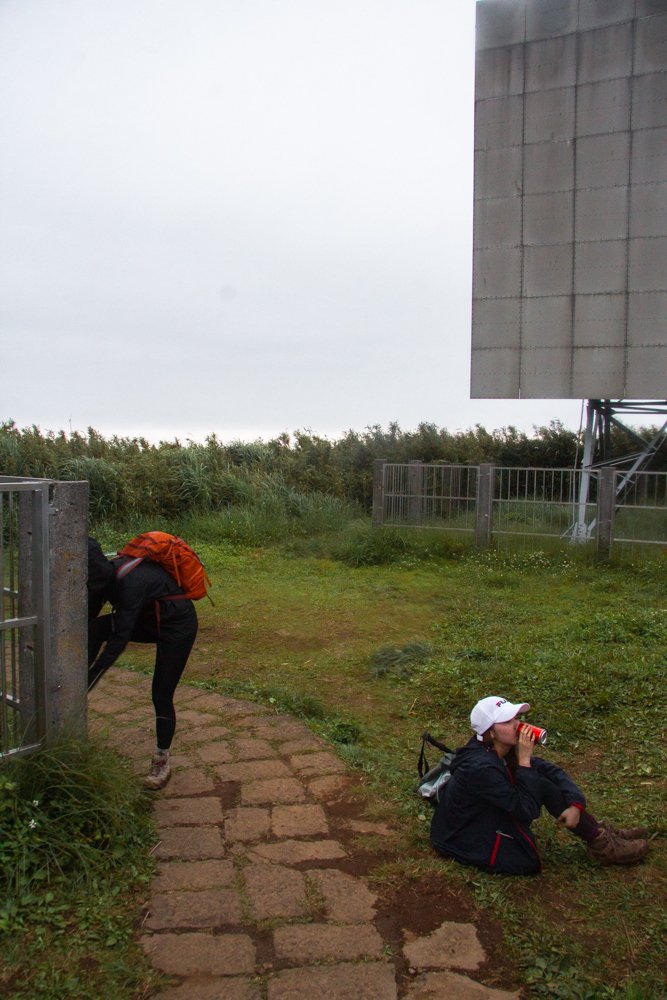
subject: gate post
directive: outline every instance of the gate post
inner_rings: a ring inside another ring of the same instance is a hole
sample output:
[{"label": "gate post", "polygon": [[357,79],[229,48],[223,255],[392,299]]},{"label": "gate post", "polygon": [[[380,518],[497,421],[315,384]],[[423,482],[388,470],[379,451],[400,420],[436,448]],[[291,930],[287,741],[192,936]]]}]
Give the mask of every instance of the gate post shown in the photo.
[{"label": "gate post", "polygon": [[615,510],[616,490],[616,470],[611,467],[604,467],[598,473],[598,488],[596,526],[596,556],[599,561],[606,561],[610,558],[613,541],[613,530]]},{"label": "gate post", "polygon": [[478,474],[478,480],[476,510],[475,537],[475,548],[486,548],[490,546],[492,538],[492,514],[494,473],[495,467],[491,464],[480,464]]},{"label": "gate post", "polygon": [[408,464],[408,490],[409,496],[408,505],[408,524],[412,525],[421,524],[423,517],[423,475],[422,462],[418,460],[410,460]]},{"label": "gate post", "polygon": [[51,738],[65,732],[85,738],[87,726],[87,588],[88,482],[79,482],[57,482],[53,484],[49,529],[50,595],[50,662],[47,667],[47,737]]},{"label": "gate post", "polygon": [[372,524],[374,527],[381,526],[384,521],[384,468],[386,464],[386,459],[377,459],[373,461],[373,483],[372,506]]}]

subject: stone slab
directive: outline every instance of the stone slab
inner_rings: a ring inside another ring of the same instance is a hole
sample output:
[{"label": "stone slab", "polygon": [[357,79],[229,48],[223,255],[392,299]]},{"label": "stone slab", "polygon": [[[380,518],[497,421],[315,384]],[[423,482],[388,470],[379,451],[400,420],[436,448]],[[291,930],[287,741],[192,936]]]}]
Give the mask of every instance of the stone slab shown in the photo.
[{"label": "stone slab", "polygon": [[260,1000],[261,992],[258,984],[248,979],[211,978],[190,977],[180,985],[166,990],[155,996],[153,1000]]},{"label": "stone slab", "polygon": [[326,742],[315,736],[310,736],[300,739],[294,739],[279,744],[278,749],[282,756],[290,756],[310,752],[315,752],[322,751],[326,746]]},{"label": "stone slab", "polygon": [[363,835],[375,835],[385,837],[391,837],[394,831],[386,824],[362,820],[349,819],[343,821],[343,826],[355,833]]},{"label": "stone slab", "polygon": [[268,808],[254,807],[241,807],[230,810],[225,819],[224,830],[225,841],[237,841],[250,842],[259,840],[268,835],[270,827],[270,812]]},{"label": "stone slab", "polygon": [[200,729],[198,728],[189,733],[184,737],[184,741],[191,745],[196,745],[204,743],[212,743],[230,736],[231,731],[228,727],[220,725],[210,725],[204,726]]},{"label": "stone slab", "polygon": [[129,688],[140,688],[144,687],[149,690],[151,674],[125,669],[117,664],[107,672],[99,683],[97,688],[116,687],[121,692],[125,691]]},{"label": "stone slab", "polygon": [[271,711],[268,707],[254,702],[221,696],[219,699],[220,705],[220,711],[226,716],[237,720],[248,717],[268,715]]},{"label": "stone slab", "polygon": [[342,773],[347,769],[344,762],[334,754],[329,752],[314,753],[301,754],[290,757],[290,764],[302,777],[312,777],[324,775]]},{"label": "stone slab", "polygon": [[245,891],[255,920],[302,917],[307,913],[308,908],[305,876],[301,872],[276,865],[257,864],[247,866],[244,870]]},{"label": "stone slab", "polygon": [[94,698],[94,702],[91,706],[92,710],[103,715],[113,715],[122,718],[127,707],[127,702],[108,694],[102,694]]},{"label": "stone slab", "polygon": [[[251,729],[255,735],[269,740],[281,742],[300,739],[313,735],[306,725],[288,717],[277,718],[252,719],[247,720],[247,728]],[[240,728],[244,720],[240,720],[238,724]]]},{"label": "stone slab", "polygon": [[293,777],[292,773],[286,763],[275,758],[269,759],[258,759],[235,763],[224,764],[216,768],[216,772],[223,781],[251,781],[272,778]]},{"label": "stone slab", "polygon": [[229,860],[214,859],[199,861],[168,861],[160,863],[156,877],[152,881],[152,888],[158,892],[164,892],[187,889],[195,890],[230,886],[234,880],[235,872],[233,863]]},{"label": "stone slab", "polygon": [[369,925],[336,926],[329,924],[310,924],[278,927],[274,932],[274,948],[277,958],[296,963],[303,963],[325,961],[347,961],[364,958],[378,958],[382,956],[383,941],[376,929]]},{"label": "stone slab", "polygon": [[371,892],[361,879],[335,869],[315,869],[305,873],[307,877],[323,900],[325,913],[329,920],[350,924],[368,922],[374,920],[377,895]]},{"label": "stone slab", "polygon": [[410,966],[416,969],[449,969],[454,968],[474,970],[480,967],[486,960],[486,956],[478,938],[476,928],[471,924],[446,921],[431,934],[408,942],[403,946],[403,952]]},{"label": "stone slab", "polygon": [[182,860],[196,860],[208,858],[221,858],[225,852],[220,829],[213,827],[168,827],[160,830],[160,841],[154,852],[156,858],[160,859],[171,858]]},{"label": "stone slab", "polygon": [[337,860],[347,856],[345,850],[338,842],[332,840],[302,841],[289,840],[271,844],[259,844],[253,849],[252,856],[258,860],[265,860],[273,863],[294,864],[323,860]]},{"label": "stone slab", "polygon": [[280,805],[273,808],[271,815],[271,831],[275,837],[299,837],[325,835],[329,833],[329,827],[324,811],[320,805],[306,804],[302,805]]},{"label": "stone slab", "polygon": [[325,997],[330,1000],[397,1000],[397,991],[393,967],[379,962],[342,963],[325,967],[309,967],[285,970],[269,980],[267,1000],[302,1000],[306,997]]},{"label": "stone slab", "polygon": [[198,730],[209,725],[219,724],[220,720],[218,716],[210,713],[206,713],[197,709],[188,707],[183,709],[178,709],[177,720],[178,726],[186,724],[197,728]]},{"label": "stone slab", "polygon": [[200,758],[204,763],[217,765],[231,762],[233,759],[233,754],[229,745],[224,742],[215,742],[196,748]]},{"label": "stone slab", "polygon": [[234,745],[236,751],[236,755],[239,760],[254,760],[275,757],[276,752],[267,740],[259,738],[243,738],[235,740]]},{"label": "stone slab", "polygon": [[126,707],[122,714],[123,723],[126,725],[131,722],[145,723],[147,727],[152,723],[154,726],[154,715],[150,706],[150,697],[147,691],[145,698],[138,699],[137,706],[129,709]]},{"label": "stone slab", "polygon": [[225,707],[229,700],[214,693],[197,691],[182,684],[177,688],[176,699],[177,708],[181,703],[189,708],[195,708],[202,711],[220,715],[226,711]]},{"label": "stone slab", "polygon": [[350,776],[344,775],[330,775],[312,779],[307,782],[307,786],[312,795],[321,800],[327,802],[331,802],[341,798],[348,787],[352,784],[354,779]]},{"label": "stone slab", "polygon": [[468,978],[451,972],[429,972],[412,981],[405,996],[405,1000],[463,1000],[520,1000],[521,994],[487,987]]},{"label": "stone slab", "polygon": [[164,893],[155,893],[151,896],[148,915],[144,923],[145,927],[152,930],[161,930],[218,928],[224,924],[240,924],[242,915],[240,893],[232,888],[220,888],[195,891],[180,891]]},{"label": "stone slab", "polygon": [[158,935],[142,936],[140,943],[147,956],[155,967],[170,975],[231,976],[253,973],[255,964],[255,948],[249,936],[242,934],[213,935],[204,933],[190,933],[178,934],[167,933]]},{"label": "stone slab", "polygon": [[213,779],[203,768],[192,767],[181,770],[172,770],[171,778],[163,791],[163,796],[174,797],[199,794],[214,791],[215,787]]},{"label": "stone slab", "polygon": [[210,825],[222,822],[223,814],[219,799],[212,797],[193,797],[181,798],[172,797],[168,798],[161,798],[156,801],[153,808],[153,815],[157,826],[200,825]]},{"label": "stone slab", "polygon": [[277,778],[241,783],[241,802],[246,805],[272,804],[276,803],[285,804],[302,802],[305,798],[305,791],[301,782],[293,778]]}]

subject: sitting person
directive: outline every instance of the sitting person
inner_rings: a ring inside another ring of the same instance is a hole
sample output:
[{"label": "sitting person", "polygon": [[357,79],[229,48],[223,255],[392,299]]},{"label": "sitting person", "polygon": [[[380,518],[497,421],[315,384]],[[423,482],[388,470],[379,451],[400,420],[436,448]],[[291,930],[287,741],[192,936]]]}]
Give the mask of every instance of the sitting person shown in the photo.
[{"label": "sitting person", "polygon": [[567,773],[556,765],[534,756],[535,740],[530,727],[521,725],[518,716],[531,708],[527,703],[514,704],[499,696],[489,696],[479,701],[472,710],[470,718],[474,735],[465,746],[457,750],[451,765],[451,775],[433,815],[431,827],[431,843],[440,854],[489,872],[526,875],[539,873],[543,867],[529,826],[540,814],[542,806],[560,823],[585,842],[589,856],[602,864],[630,864],[644,858],[649,847],[645,828],[618,829],[595,819],[587,810],[584,795]]}]

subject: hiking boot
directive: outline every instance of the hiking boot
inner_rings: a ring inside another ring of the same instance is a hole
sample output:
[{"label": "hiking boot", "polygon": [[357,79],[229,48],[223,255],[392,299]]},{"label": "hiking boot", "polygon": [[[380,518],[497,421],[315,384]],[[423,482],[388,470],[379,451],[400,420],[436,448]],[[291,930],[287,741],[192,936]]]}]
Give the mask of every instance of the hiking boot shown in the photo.
[{"label": "hiking boot", "polygon": [[170,762],[169,755],[157,754],[152,758],[151,769],[148,775],[142,779],[145,787],[151,790],[158,790],[165,786],[169,779],[170,775]]},{"label": "hiking boot", "polygon": [[587,852],[590,857],[603,865],[620,864],[632,864],[642,859],[650,849],[647,839],[625,839],[619,836],[607,826],[601,828],[600,833],[587,846]]},{"label": "hiking boot", "polygon": [[626,828],[619,828],[606,821],[600,821],[599,826],[603,829],[609,830],[615,836],[623,840],[632,840],[647,839],[648,831],[645,827],[641,826]]}]

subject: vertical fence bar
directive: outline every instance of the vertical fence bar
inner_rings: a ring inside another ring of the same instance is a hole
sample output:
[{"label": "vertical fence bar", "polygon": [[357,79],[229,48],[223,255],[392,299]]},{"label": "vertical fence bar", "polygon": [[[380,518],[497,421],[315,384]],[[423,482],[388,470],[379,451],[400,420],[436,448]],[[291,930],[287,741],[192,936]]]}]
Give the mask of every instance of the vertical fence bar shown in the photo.
[{"label": "vertical fence bar", "polygon": [[596,541],[596,555],[598,560],[603,561],[610,559],[613,540],[613,530],[616,494],[616,470],[610,467],[600,469],[598,480],[597,514],[596,521],[597,536]]},{"label": "vertical fence bar", "polygon": [[386,463],[386,459],[376,459],[373,463],[373,483],[372,506],[372,526],[381,526],[384,521],[384,472]]},{"label": "vertical fence bar", "polygon": [[409,467],[408,473],[409,479],[409,500],[408,523],[413,526],[421,523],[423,515],[422,476],[422,462],[418,460],[412,460],[408,463]]},{"label": "vertical fence bar", "polygon": [[486,548],[491,544],[492,536],[492,521],[493,487],[495,467],[490,464],[481,464],[479,468],[476,515],[475,536],[475,544],[477,548]]}]

